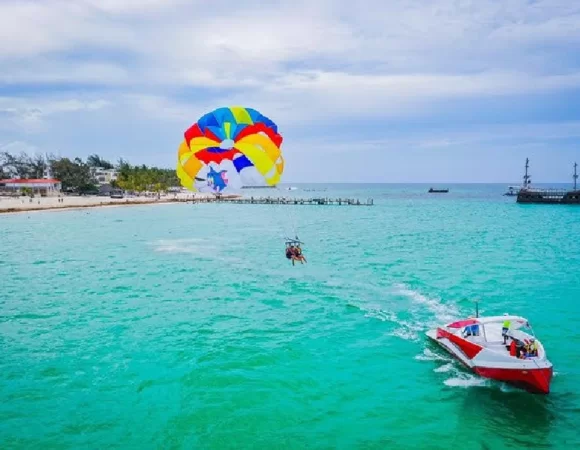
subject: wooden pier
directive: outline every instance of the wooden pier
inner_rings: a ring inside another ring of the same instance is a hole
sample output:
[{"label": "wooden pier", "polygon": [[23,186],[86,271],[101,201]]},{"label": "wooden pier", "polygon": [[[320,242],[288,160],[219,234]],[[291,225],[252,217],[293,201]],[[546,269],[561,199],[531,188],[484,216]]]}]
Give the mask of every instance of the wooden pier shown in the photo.
[{"label": "wooden pier", "polygon": [[364,200],[348,198],[332,198],[326,197],[308,198],[270,197],[253,197],[225,196],[221,197],[217,196],[215,197],[197,198],[193,198],[193,203],[223,203],[246,204],[269,205],[309,205],[313,206],[323,205],[346,206],[371,206],[375,203],[372,198]]}]

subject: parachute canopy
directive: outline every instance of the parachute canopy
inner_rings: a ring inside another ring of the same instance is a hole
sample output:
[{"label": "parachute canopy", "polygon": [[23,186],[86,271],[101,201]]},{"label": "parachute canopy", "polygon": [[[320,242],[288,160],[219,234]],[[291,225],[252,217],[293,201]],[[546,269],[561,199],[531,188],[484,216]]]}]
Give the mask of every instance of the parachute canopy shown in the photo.
[{"label": "parachute canopy", "polygon": [[195,191],[221,193],[234,191],[244,186],[260,186],[275,185],[279,182],[284,169],[284,162],[281,152],[282,137],[278,132],[278,127],[274,122],[254,109],[241,107],[222,107],[203,116],[184,133],[184,140],[179,147],[178,152],[177,174],[185,188]]}]

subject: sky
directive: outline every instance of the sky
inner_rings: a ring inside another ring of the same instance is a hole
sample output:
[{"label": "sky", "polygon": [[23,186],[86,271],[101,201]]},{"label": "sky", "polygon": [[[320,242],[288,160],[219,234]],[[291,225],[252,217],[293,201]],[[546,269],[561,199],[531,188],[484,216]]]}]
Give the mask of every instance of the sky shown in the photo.
[{"label": "sky", "polygon": [[86,156],[95,153],[115,161],[121,156],[133,163],[173,167],[184,131],[206,113],[218,107],[236,105],[255,108],[275,122],[284,138],[282,149],[286,164],[283,182],[503,182],[511,184],[521,180],[525,158],[529,157],[534,182],[569,182],[574,161],[580,162],[580,2],[565,0],[357,0],[234,0],[0,0],[0,151],[50,152],[63,156]]}]

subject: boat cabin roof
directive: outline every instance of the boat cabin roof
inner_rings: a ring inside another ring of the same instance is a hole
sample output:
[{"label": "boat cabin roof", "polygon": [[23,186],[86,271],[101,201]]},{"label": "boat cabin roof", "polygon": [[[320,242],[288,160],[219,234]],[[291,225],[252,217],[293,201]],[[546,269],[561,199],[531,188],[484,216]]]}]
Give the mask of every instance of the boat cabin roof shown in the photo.
[{"label": "boat cabin roof", "polygon": [[463,320],[457,321],[447,325],[447,327],[452,328],[461,328],[469,325],[478,324],[482,324],[482,325],[494,323],[502,323],[507,320],[511,322],[510,328],[516,329],[528,324],[527,319],[520,316],[508,315],[501,316],[495,316],[476,318],[471,318]]}]

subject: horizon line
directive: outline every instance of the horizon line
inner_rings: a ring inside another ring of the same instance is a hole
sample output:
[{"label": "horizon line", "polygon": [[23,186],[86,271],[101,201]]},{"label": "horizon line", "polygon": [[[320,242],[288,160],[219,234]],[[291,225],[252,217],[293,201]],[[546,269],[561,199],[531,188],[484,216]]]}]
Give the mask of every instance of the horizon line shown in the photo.
[{"label": "horizon line", "polygon": [[[523,184],[522,183],[512,182],[461,182],[457,181],[429,182],[419,181],[397,182],[368,182],[346,181],[319,182],[299,181],[290,181],[286,182],[278,183],[278,185],[297,184],[317,184],[321,185],[328,184],[362,184],[366,185],[387,184],[395,185],[398,184],[415,184],[419,185],[428,184],[438,185],[445,184],[471,184],[475,185],[482,184],[492,184],[518,186]],[[530,185],[547,184],[573,184],[573,182],[551,181],[539,182],[530,183]]]}]

